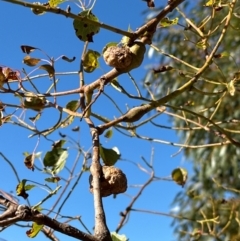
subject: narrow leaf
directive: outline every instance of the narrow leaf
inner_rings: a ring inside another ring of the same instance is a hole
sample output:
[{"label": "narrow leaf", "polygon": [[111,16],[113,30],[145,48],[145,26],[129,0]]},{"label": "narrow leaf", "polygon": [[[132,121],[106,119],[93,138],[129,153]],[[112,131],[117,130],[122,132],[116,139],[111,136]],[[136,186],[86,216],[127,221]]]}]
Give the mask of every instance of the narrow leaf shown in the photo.
[{"label": "narrow leaf", "polygon": [[71,59],[66,56],[62,56],[62,59],[68,62],[72,62],[77,58],[75,57],[74,57]]},{"label": "narrow leaf", "polygon": [[35,66],[42,60],[37,58],[32,58],[28,55],[24,57],[23,62],[25,64],[32,67],[33,66]]},{"label": "narrow leaf", "polygon": [[52,78],[55,74],[55,68],[54,70],[53,66],[46,64],[42,65],[38,68],[41,69],[42,69],[48,72],[50,78]]},{"label": "narrow leaf", "polygon": [[62,178],[58,177],[54,176],[55,177],[47,178],[45,180],[46,182],[55,183],[59,182],[61,179]]},{"label": "narrow leaf", "polygon": [[22,45],[20,46],[22,51],[24,52],[22,53],[27,53],[28,54],[32,52],[37,49],[39,49],[31,46],[26,45]]},{"label": "narrow leaf", "polygon": [[113,79],[110,84],[112,84],[110,85],[118,91],[121,92],[123,92],[123,91],[120,85],[117,80],[118,79]]}]

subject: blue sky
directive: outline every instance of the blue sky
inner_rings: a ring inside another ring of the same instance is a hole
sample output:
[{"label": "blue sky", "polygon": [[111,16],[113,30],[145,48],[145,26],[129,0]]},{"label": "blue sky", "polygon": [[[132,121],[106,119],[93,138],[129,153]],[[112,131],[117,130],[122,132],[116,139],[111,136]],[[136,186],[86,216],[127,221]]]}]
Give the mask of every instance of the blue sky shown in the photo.
[{"label": "blue sky", "polygon": [[[22,63],[24,56],[20,48],[21,45],[28,45],[40,48],[49,55],[56,58],[61,55],[65,55],[71,58],[75,55],[76,59],[73,63],[58,61],[56,65],[57,72],[72,71],[78,71],[81,52],[84,44],[76,37],[72,24],[73,19],[68,19],[62,16],[48,13],[41,16],[36,16],[27,8],[1,2],[0,12],[1,26],[0,65],[6,66],[20,70],[24,67],[28,73],[33,70]],[[154,148],[154,166],[157,177],[169,177],[173,169],[179,166],[189,168],[189,163],[184,162],[181,153],[172,158],[171,155],[177,152],[179,148],[126,137],[115,131],[112,139],[108,140],[101,135],[101,144],[109,149],[116,145],[120,150],[122,159],[126,159],[140,164],[145,168],[149,169],[142,161],[141,156],[150,161],[151,153]],[[20,178],[24,178],[42,183],[46,175],[36,170],[32,172],[26,169],[22,162],[24,158],[22,154],[25,151],[32,152],[37,143],[37,138],[26,138],[31,132],[6,123],[0,129],[0,150],[8,159],[12,161],[19,174]],[[99,0],[92,11],[102,22],[126,30],[130,26],[133,30],[142,25],[145,17],[142,13],[146,8],[146,3],[139,0],[106,1]],[[125,235],[131,240],[149,240],[153,241],[161,239],[166,241],[174,240],[173,231],[170,227],[171,218],[147,214],[132,213],[128,222],[120,232]],[[172,207],[170,205],[175,195],[182,188],[172,182],[162,181],[150,185],[135,204],[135,208],[151,210],[168,213]],[[85,173],[82,178],[78,187],[62,211],[63,215],[73,216],[80,215],[88,228],[92,231],[94,216],[92,201],[92,196],[88,190],[88,173]],[[104,199],[107,220],[110,230],[114,231],[120,219],[119,212],[124,210],[138,189],[129,187],[127,193],[118,195],[116,199],[109,197]],[[118,161],[117,166],[121,168],[127,176],[129,185],[137,185],[142,184],[150,177],[134,165],[126,161]],[[0,188],[6,192],[15,191],[17,181],[11,169],[4,161],[0,158]],[[80,125],[80,134],[72,132],[68,129],[61,129],[62,133],[66,134],[79,141],[86,151],[91,147],[91,140],[88,128],[84,122],[77,119],[70,127]],[[100,52],[108,42],[118,42],[122,39],[120,35],[101,29],[100,33],[94,37],[94,43],[89,44],[89,48]],[[109,118],[116,117],[120,115],[106,97],[101,96],[93,107],[93,111]],[[153,129],[148,126],[140,128],[139,133],[164,140],[178,142],[175,133],[160,129]],[[141,102],[129,100],[110,86],[105,87],[105,92],[112,96],[123,112],[127,110],[126,104],[130,107],[141,104]],[[24,230],[11,227],[0,233],[0,237],[9,241],[28,240]],[[70,90],[78,87],[78,75],[60,77],[58,90]],[[55,122],[57,118],[55,110],[47,110],[42,116],[40,128],[46,128]],[[146,66],[150,63],[154,63],[154,59],[148,60],[147,58],[139,69],[132,71],[133,76],[140,87],[145,74]],[[110,69],[101,59],[101,66],[92,74],[85,74],[85,82],[90,83]],[[30,193],[31,206],[35,204],[46,196],[46,192],[37,188]],[[136,94],[136,91],[127,75],[121,75],[118,80],[130,93]],[[66,142],[65,146],[69,148],[69,157],[66,165],[71,166],[75,160],[76,152],[72,144]],[[51,142],[41,139],[37,151],[45,153],[51,149]],[[42,90],[46,90],[51,83],[48,77],[33,82]],[[1,95],[0,100],[10,103],[19,103],[18,99],[8,95]],[[77,95],[59,98],[59,104],[65,105],[68,101],[78,99]],[[168,117],[162,115],[156,120],[159,124],[172,125],[168,121]],[[50,208],[57,196],[43,204],[43,208]],[[34,52],[31,56],[39,58],[45,57],[39,52]],[[73,3],[69,3],[72,8],[72,12],[78,13],[78,9]],[[52,140],[60,139],[58,132],[51,135]],[[35,115],[34,111],[29,111],[25,118]],[[77,222],[71,223],[82,230],[82,226]],[[42,240],[44,236],[40,234],[35,240]],[[64,241],[75,239],[65,236]],[[57,233],[57,237],[63,240],[63,236]],[[41,168],[41,161],[35,163]],[[20,203],[25,203],[24,199],[20,198]],[[7,109],[8,115],[13,111]],[[67,174],[64,170],[60,176]],[[59,6],[65,8],[67,4]],[[45,73],[40,71],[35,74]],[[143,89],[141,93],[146,93]]]}]

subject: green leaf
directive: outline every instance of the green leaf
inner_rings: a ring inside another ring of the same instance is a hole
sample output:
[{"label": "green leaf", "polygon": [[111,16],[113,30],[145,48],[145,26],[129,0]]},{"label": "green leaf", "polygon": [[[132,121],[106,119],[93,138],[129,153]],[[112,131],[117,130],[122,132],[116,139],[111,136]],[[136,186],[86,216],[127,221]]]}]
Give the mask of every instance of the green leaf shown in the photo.
[{"label": "green leaf", "polygon": [[45,65],[42,65],[38,68],[41,69],[42,69],[48,72],[50,78],[52,78],[55,74],[55,69],[53,68],[54,67],[48,64],[43,64]]},{"label": "green leaf", "polygon": [[119,151],[117,147],[113,147],[112,149],[108,149],[103,147],[100,145],[100,155],[105,165],[110,166],[114,165],[118,160],[120,157],[121,156]]},{"label": "green leaf", "polygon": [[66,150],[60,147],[55,147],[57,148],[53,148],[51,151],[47,152],[43,160],[43,163],[45,167],[53,167],[58,161],[62,154],[62,153]]},{"label": "green leaf", "polygon": [[60,140],[54,144],[53,148],[51,151],[47,152],[43,160],[43,163],[45,167],[51,167],[51,172],[52,174],[56,174],[60,172],[64,167],[66,163],[66,160],[68,156],[68,151],[62,147],[65,142],[65,140]]},{"label": "green leaf", "polygon": [[162,27],[167,27],[171,26],[176,25],[178,24],[178,20],[180,19],[176,18],[175,18],[171,20],[168,18],[164,18],[160,21],[159,26]]},{"label": "green leaf", "polygon": [[25,185],[25,190],[28,191],[34,188],[36,186],[34,185]]},{"label": "green leaf", "polygon": [[94,71],[95,69],[99,67],[99,63],[98,59],[101,55],[96,51],[89,49],[85,55],[84,56],[83,63],[83,67],[85,72],[90,73]]},{"label": "green leaf", "polygon": [[24,57],[23,62],[25,64],[32,67],[37,65],[41,60],[41,59],[36,58],[32,58],[28,55]]},{"label": "green leaf", "polygon": [[124,235],[120,235],[115,232],[111,232],[111,235],[112,241],[127,241],[127,237]]},{"label": "green leaf", "polygon": [[174,180],[177,184],[182,186],[182,188],[185,184],[187,180],[188,174],[187,170],[183,168],[177,168],[172,171],[172,176],[173,182]]},{"label": "green leaf", "polygon": [[53,165],[52,172],[54,175],[60,172],[64,167],[65,166],[68,155],[68,152],[67,151],[63,151],[59,157],[59,158],[55,165],[54,166]]},{"label": "green leaf", "polygon": [[[100,31],[100,27],[93,24],[87,23],[86,23],[81,20],[74,19],[73,24],[74,28],[76,32],[77,37],[82,41],[87,42],[85,41],[92,42],[93,42],[93,36],[99,32]],[[92,20],[96,22],[99,22],[98,18],[90,11],[88,10],[83,10],[79,15],[79,16]]]},{"label": "green leaf", "polygon": [[112,137],[113,133],[112,127],[111,129],[107,130],[108,131],[104,134],[104,138],[105,137],[109,139]]},{"label": "green leaf", "polygon": [[79,101],[77,100],[73,100],[69,102],[68,102],[66,106],[66,109],[68,109],[72,111],[76,111],[78,109],[79,105]]},{"label": "green leaf", "polygon": [[44,225],[42,224],[38,224],[35,222],[33,222],[32,227],[31,229],[26,232],[27,236],[31,238],[33,238],[37,236],[37,235],[42,229]]}]

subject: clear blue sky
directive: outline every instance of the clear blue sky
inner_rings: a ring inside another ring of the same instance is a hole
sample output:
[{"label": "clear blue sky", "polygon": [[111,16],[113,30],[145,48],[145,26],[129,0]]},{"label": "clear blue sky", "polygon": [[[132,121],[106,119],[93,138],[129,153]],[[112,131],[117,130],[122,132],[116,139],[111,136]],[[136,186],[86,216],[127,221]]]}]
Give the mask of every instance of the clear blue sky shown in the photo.
[{"label": "clear blue sky", "polygon": [[[20,70],[24,67],[28,72],[32,70],[21,62],[25,55],[21,52],[20,45],[29,45],[40,48],[56,59],[59,55],[65,55],[71,58],[75,56],[77,61],[70,63],[59,61],[56,66],[57,72],[64,71],[78,71],[79,60],[83,45],[76,36],[72,24],[73,19],[67,19],[62,16],[48,13],[42,16],[36,16],[27,8],[2,2],[0,2],[1,35],[0,54],[0,65],[8,66],[14,69]],[[181,154],[171,157],[179,149],[171,146],[153,143],[123,136],[115,131],[112,139],[108,140],[102,136],[101,143],[108,148],[115,146],[119,148],[123,159],[131,160],[147,168],[140,158],[144,156],[146,160],[150,160],[152,148],[154,148],[154,165],[157,177],[169,177],[173,169],[180,166],[189,168],[189,164],[184,162]],[[23,151],[32,152],[37,142],[37,138],[27,138],[30,132],[12,125],[6,124],[0,128],[0,151],[5,154],[7,158],[13,162],[19,173],[20,178],[25,178],[43,183],[46,176],[40,172],[27,170],[23,164]],[[98,0],[92,12],[104,23],[126,30],[130,26],[134,30],[143,24],[145,16],[141,13],[146,9],[146,2],[138,0],[107,1]],[[146,214],[132,213],[128,222],[120,233],[125,234],[131,241],[142,240],[156,241],[160,239],[166,241],[174,240],[173,231],[170,227],[171,218]],[[182,188],[171,182],[162,181],[153,183],[143,194],[134,207],[168,213],[172,209],[170,205],[175,195]],[[88,173],[85,173],[77,189],[61,212],[65,215],[72,216],[80,215],[88,228],[92,231],[94,216],[92,202],[92,196],[88,190]],[[107,219],[110,230],[114,231],[120,219],[119,212],[124,210],[130,200],[129,196],[122,194],[115,199],[109,197],[104,199]],[[121,161],[116,165],[121,168],[127,176],[129,185],[142,184],[150,177],[128,162]],[[6,192],[15,191],[17,181],[8,165],[0,158],[0,188]],[[89,48],[101,52],[103,47],[109,42],[118,42],[122,39],[120,35],[101,29],[100,33],[94,37],[94,43],[90,44]],[[113,105],[102,95],[92,109],[92,110],[110,118],[119,116]],[[171,132],[161,129],[152,129],[147,126],[140,129],[140,133],[152,137],[170,141],[177,141],[177,137]],[[110,86],[106,86],[105,91],[115,99],[122,111],[126,112],[126,103],[130,107],[141,103],[127,99]],[[21,241],[28,240],[24,230],[11,227],[0,233],[0,237],[9,241]],[[89,131],[83,121],[75,120],[72,126],[79,125],[81,129],[80,134],[80,143],[87,151],[91,146],[91,141]],[[60,83],[59,90],[73,89],[79,86],[77,74],[65,77],[60,77]],[[90,83],[110,69],[101,59],[101,67],[92,74],[85,74],[85,83]],[[154,63],[153,59],[149,60],[147,59],[140,68],[131,72],[140,87],[146,70],[145,66],[150,63]],[[56,120],[56,116],[48,110],[43,116],[42,126],[38,126],[40,129],[48,127]],[[47,195],[43,190],[37,189],[30,192],[31,205],[35,204]],[[130,92],[136,93],[127,75],[119,77],[120,83]],[[37,150],[44,153],[51,149],[51,143],[42,139]],[[47,78],[35,80],[36,85],[46,90],[51,80]],[[70,153],[68,161],[70,167],[76,156],[71,144],[67,143],[65,147],[70,147]],[[19,103],[18,99],[13,100],[11,96],[1,95],[0,100],[10,103]],[[64,105],[70,100],[76,100],[78,95],[60,99],[60,103]],[[64,133],[68,134],[75,139],[78,139],[78,134],[71,132],[68,128],[60,130]],[[158,118],[158,123],[169,125],[168,118],[164,115]],[[43,204],[43,208],[50,208],[57,196]],[[134,195],[138,189],[129,187],[127,194]],[[61,240],[75,240],[69,237],[56,233]],[[51,136],[51,140],[59,140],[59,136],[57,132]],[[69,3],[72,7],[72,12],[77,13],[77,8],[73,3]],[[31,55],[37,57],[45,57],[37,52]],[[44,236],[40,234],[35,240],[43,240]],[[71,223],[82,230],[80,223]],[[36,114],[30,111],[26,117]],[[20,203],[25,203],[24,199],[20,198]],[[59,6],[65,8],[67,4]],[[42,165],[37,161],[38,166]],[[45,73],[41,71],[35,73]],[[60,176],[66,174],[62,172]],[[11,110],[7,111],[10,115]]]}]

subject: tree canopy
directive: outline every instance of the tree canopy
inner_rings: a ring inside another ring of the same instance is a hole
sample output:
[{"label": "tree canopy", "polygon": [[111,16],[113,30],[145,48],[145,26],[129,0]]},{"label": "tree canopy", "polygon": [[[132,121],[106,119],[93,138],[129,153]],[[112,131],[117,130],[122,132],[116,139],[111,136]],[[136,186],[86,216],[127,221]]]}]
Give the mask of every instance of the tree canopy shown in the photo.
[{"label": "tree canopy", "polygon": [[[25,11],[26,25],[37,19],[32,33],[36,34],[41,31],[34,44],[24,43],[18,46],[22,53],[22,69],[0,62],[0,121],[3,147],[0,151],[2,180],[0,203],[1,208],[0,225],[5,232],[14,228],[21,232],[21,228],[27,228],[26,236],[38,238],[41,232],[50,240],[59,240],[59,233],[75,239],[87,241],[122,241],[137,238],[128,231],[146,233],[145,239],[152,239],[149,233],[155,228],[158,217],[170,217],[178,240],[240,240],[239,225],[239,160],[238,156],[240,144],[239,115],[239,31],[240,5],[238,0],[209,0],[197,1],[171,0],[159,3],[151,0],[138,1],[137,6],[143,6],[141,21],[136,22],[133,8],[130,19],[124,19],[124,13],[117,9],[112,10],[116,15],[110,17],[112,4],[88,0],[76,2],[53,0],[43,3],[35,3],[16,0],[2,0],[1,5]],[[157,149],[160,144],[170,147],[172,156],[182,157],[190,162],[184,165],[167,164],[162,160],[155,160],[161,156]],[[57,45],[59,41],[65,41],[66,49],[55,48],[62,53],[58,56],[41,46],[46,39]],[[162,202],[170,199],[174,208],[168,212],[162,212]],[[70,38],[82,45],[74,48],[74,56],[69,46]],[[150,225],[139,230],[143,215]],[[24,156],[15,155],[18,160],[12,160],[13,151],[20,149]],[[15,188],[14,192],[7,187],[13,176]],[[52,28],[51,40],[43,31]],[[129,21],[129,27],[123,27],[120,21]],[[123,9],[128,9],[128,1],[118,4],[125,5]],[[28,31],[25,41],[29,39],[32,31]],[[17,21],[11,30],[20,27]],[[10,138],[11,148],[5,149]],[[63,22],[69,24],[63,31]],[[87,222],[84,215],[92,216]],[[168,192],[174,185],[173,194]],[[8,50],[9,54],[14,55],[13,50]],[[7,22],[10,13],[4,17]],[[145,153],[150,149],[148,159]],[[54,19],[62,18],[61,23]],[[18,144],[13,138],[21,140]],[[117,18],[118,11],[122,19]],[[10,170],[9,176],[4,170]],[[169,196],[176,194],[174,199]]]}]

